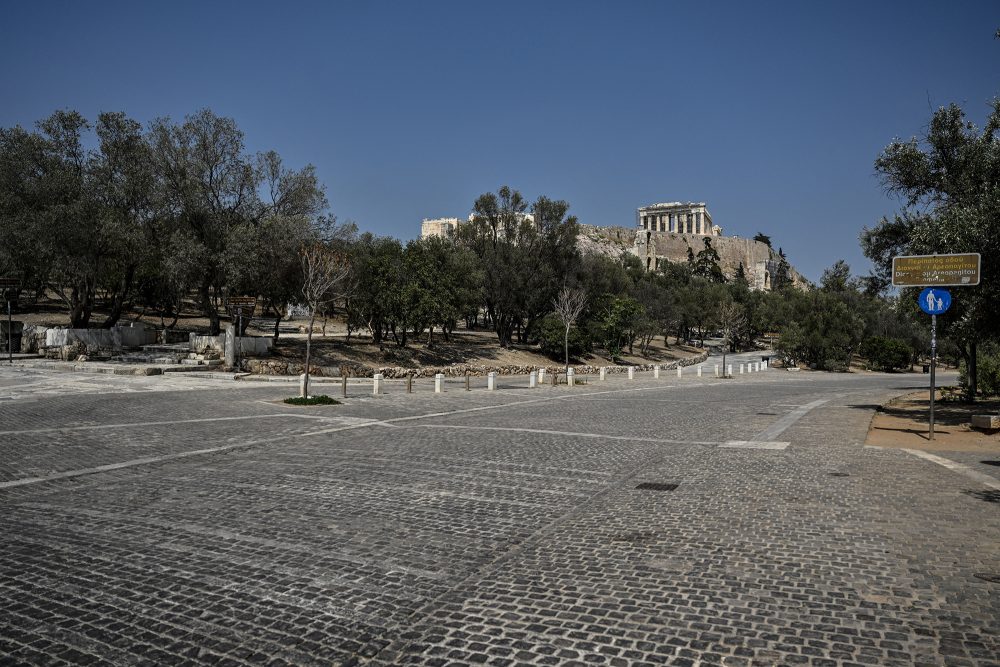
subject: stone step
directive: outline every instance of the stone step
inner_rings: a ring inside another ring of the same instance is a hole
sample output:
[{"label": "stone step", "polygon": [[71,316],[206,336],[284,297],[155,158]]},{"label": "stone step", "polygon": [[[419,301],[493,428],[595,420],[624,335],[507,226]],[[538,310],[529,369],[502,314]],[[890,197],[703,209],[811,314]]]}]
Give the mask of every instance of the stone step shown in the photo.
[{"label": "stone step", "polygon": [[128,354],[115,357],[112,360],[116,362],[125,363],[156,364],[179,364],[180,360],[175,356],[171,356],[155,354]]},{"label": "stone step", "polygon": [[159,344],[159,345],[142,345],[142,351],[148,354],[158,352],[160,353],[167,352],[175,354],[187,354],[191,347],[186,343],[172,343],[168,345]]}]

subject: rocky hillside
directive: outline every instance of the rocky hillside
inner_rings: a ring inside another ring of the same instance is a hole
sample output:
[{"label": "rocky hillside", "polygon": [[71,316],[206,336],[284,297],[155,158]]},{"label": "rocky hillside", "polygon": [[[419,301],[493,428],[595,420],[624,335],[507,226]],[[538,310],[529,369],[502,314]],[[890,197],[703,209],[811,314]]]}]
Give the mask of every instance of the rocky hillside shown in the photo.
[{"label": "rocky hillside", "polygon": [[[687,262],[689,246],[696,254],[704,248],[704,236],[689,234],[665,233],[652,233],[648,243],[642,236],[636,244],[636,232],[634,228],[581,225],[578,247],[585,253],[598,253],[617,258],[631,254],[650,266],[655,265],[655,260],[667,260],[673,262]],[[751,285],[761,289],[769,289],[771,279],[777,268],[779,260],[777,251],[766,244],[746,238],[720,236],[711,238],[712,244],[720,256],[720,266],[727,279],[734,278],[741,262]],[[791,266],[789,273],[794,285],[802,289],[809,283]]]}]

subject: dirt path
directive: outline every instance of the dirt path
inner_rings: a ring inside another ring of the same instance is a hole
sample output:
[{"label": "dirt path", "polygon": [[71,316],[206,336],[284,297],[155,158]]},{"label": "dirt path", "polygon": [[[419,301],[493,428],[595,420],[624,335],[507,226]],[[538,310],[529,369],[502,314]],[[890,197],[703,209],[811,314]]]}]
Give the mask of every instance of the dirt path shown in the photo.
[{"label": "dirt path", "polygon": [[920,391],[894,399],[880,409],[873,417],[866,444],[882,447],[940,451],[956,451],[994,453],[1000,452],[1000,433],[989,434],[971,429],[969,423],[973,414],[995,414],[1000,412],[1000,400],[982,401],[972,405],[950,401],[943,401],[939,391],[935,409],[935,439],[930,441],[928,434],[929,398],[927,391]]}]

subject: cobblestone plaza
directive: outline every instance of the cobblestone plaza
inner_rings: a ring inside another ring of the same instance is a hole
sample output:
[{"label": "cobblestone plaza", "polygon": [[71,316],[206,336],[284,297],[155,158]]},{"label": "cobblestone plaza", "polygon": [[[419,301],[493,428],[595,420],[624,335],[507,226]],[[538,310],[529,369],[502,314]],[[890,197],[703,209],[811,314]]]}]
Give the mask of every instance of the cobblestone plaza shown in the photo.
[{"label": "cobblestone plaza", "polygon": [[615,378],[575,387],[539,387],[505,377],[498,392],[452,386],[437,396],[422,386],[410,396],[397,384],[378,397],[358,385],[343,405],[301,410],[280,403],[294,387],[191,378],[107,378],[13,368],[0,371],[0,664],[393,665],[1000,665],[1000,480],[1000,469],[973,457],[952,457],[980,475],[971,477],[905,452],[863,445],[875,406],[926,383],[922,376],[764,372],[725,381],[707,377]]}]

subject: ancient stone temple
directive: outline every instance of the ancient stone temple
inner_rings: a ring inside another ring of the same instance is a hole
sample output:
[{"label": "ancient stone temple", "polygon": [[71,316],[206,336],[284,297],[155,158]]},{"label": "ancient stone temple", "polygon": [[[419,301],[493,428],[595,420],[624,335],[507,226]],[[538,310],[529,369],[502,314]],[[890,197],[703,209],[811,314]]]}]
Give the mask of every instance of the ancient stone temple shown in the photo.
[{"label": "ancient stone temple", "polygon": [[[687,202],[655,203],[637,209],[634,244],[628,251],[638,257],[646,270],[657,271],[664,261],[686,262],[689,249],[694,255],[703,249],[706,237],[720,257],[720,267],[727,279],[733,280],[741,264],[751,288],[766,291],[772,289],[772,282],[781,260],[769,245],[752,239],[722,236],[722,227],[714,224],[705,203]],[[789,278],[795,286],[806,282],[793,268],[789,267]]]},{"label": "ancient stone temple", "polygon": [[671,202],[654,204],[637,209],[637,225],[639,230],[651,232],[663,232],[709,236],[722,236],[722,228],[713,224],[711,216],[707,210],[705,203],[684,202]]}]

